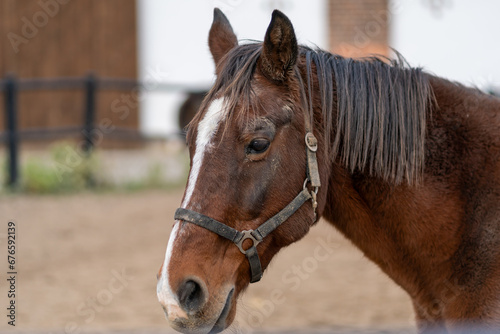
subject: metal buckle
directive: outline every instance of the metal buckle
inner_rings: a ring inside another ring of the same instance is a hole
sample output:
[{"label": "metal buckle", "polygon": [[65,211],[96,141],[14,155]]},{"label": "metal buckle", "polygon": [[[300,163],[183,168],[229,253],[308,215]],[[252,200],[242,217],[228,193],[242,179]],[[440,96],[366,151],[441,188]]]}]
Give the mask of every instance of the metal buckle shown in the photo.
[{"label": "metal buckle", "polygon": [[307,132],[305,137],[305,141],[306,145],[311,152],[316,152],[318,148],[318,143],[316,138],[312,132]]},{"label": "metal buckle", "polygon": [[[241,231],[242,235],[243,235],[241,239],[236,243],[235,243],[238,248],[242,254],[246,255],[248,249],[249,249],[256,246],[261,242],[255,238],[252,233],[254,231],[252,230],[244,230],[246,231]],[[248,239],[252,240],[253,244],[253,245],[246,250],[243,249],[242,245],[245,240],[246,240]]]},{"label": "metal buckle", "polygon": [[309,190],[307,187],[307,183],[310,182],[309,178],[306,178],[303,185],[303,189],[308,191],[310,193],[311,197],[311,201],[314,214],[314,221],[316,221],[317,217],[317,215],[316,210],[318,205],[317,200],[317,192],[318,194],[319,187],[314,187],[314,190]]},{"label": "metal buckle", "polygon": [[307,183],[310,182],[309,178],[306,178],[304,182],[303,187],[304,190],[308,190],[311,194],[311,196],[314,192],[315,196],[318,192],[319,190],[319,187],[314,187],[314,190],[313,191],[309,191],[309,189],[307,189]]}]

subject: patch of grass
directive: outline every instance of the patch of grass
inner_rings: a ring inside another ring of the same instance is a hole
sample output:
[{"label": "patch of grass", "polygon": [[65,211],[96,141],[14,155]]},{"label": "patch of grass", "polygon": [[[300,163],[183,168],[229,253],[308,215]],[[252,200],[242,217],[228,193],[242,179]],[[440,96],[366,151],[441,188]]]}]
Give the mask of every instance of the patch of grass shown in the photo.
[{"label": "patch of grass", "polygon": [[52,193],[57,191],[60,187],[58,176],[54,168],[43,163],[37,159],[31,159],[22,167],[22,175],[23,177],[21,186],[21,190],[31,193]]},{"label": "patch of grass", "polygon": [[0,167],[2,172],[0,176],[1,183],[0,188],[0,193],[62,194],[92,190],[100,192],[117,191],[138,191],[148,189],[175,189],[185,185],[189,168],[189,157],[182,151],[177,158],[182,162],[184,174],[181,178],[169,181],[169,176],[165,175],[164,166],[161,162],[152,162],[143,177],[138,180],[114,184],[106,180],[101,165],[98,152],[93,152],[89,155],[78,150],[73,143],[57,143],[51,147],[49,156],[28,158],[21,165],[19,186],[15,189],[10,189],[4,185],[8,177],[6,159],[0,159]]},{"label": "patch of grass", "polygon": [[52,147],[50,159],[46,160],[38,158],[30,158],[24,165],[21,170],[21,183],[20,190],[29,193],[42,193],[74,192],[98,186],[95,181],[98,167],[98,162],[96,156],[92,153],[88,156],[82,152],[79,153],[72,145],[63,143]]}]

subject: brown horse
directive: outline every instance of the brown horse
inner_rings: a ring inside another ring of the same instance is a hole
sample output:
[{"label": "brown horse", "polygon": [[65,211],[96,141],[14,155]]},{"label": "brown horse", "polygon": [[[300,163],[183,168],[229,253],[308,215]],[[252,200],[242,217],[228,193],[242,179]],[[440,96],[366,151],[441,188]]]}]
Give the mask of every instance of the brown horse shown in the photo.
[{"label": "brown horse", "polygon": [[214,333],[227,328],[234,320],[238,297],[250,283],[259,280],[262,272],[280,249],[301,239],[320,216],[336,227],[411,296],[420,332],[438,331],[448,333],[466,332],[472,326],[486,330],[500,330],[500,99],[406,66],[402,58],[391,62],[376,58],[354,60],[298,45],[291,22],[280,11],[274,11],[263,42],[240,45],[226,17],[216,8],[209,36],[209,46],[215,62],[217,79],[189,128],[188,141],[191,158],[191,169],[181,208],[177,211],[164,262],[158,276],[157,293],[171,326],[185,333]]}]

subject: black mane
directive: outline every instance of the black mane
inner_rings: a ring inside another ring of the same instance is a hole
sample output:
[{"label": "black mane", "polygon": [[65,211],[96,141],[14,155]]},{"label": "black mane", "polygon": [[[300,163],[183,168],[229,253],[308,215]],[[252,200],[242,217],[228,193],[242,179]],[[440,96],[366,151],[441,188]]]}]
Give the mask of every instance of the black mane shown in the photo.
[{"label": "black mane", "polygon": [[[332,160],[339,159],[351,172],[360,171],[398,184],[405,180],[409,183],[418,183],[422,176],[424,165],[424,145],[426,129],[426,115],[432,100],[432,94],[427,75],[419,68],[410,68],[401,56],[388,63],[383,58],[373,57],[356,60],[301,46],[299,55],[306,66],[306,78],[299,78],[302,91],[308,91],[313,75],[317,76],[319,92],[313,91],[312,94],[320,94],[325,132],[325,143],[332,143],[328,150]],[[238,46],[229,52],[221,62],[222,68],[218,69],[218,77],[202,106],[201,111],[205,109],[208,102],[214,99],[217,94],[221,94],[227,98],[229,110],[235,110],[237,102],[248,110],[255,96],[251,86],[252,79],[262,47],[262,43],[252,43]],[[310,94],[303,94],[303,106],[309,106],[311,98]],[[200,121],[200,112],[193,122]],[[246,111],[240,110],[243,114],[236,117],[244,116]],[[233,113],[229,112],[228,117],[233,117]]]},{"label": "black mane", "polygon": [[[430,104],[432,94],[427,75],[419,68],[409,68],[401,56],[389,63],[384,62],[381,58],[374,57],[357,60],[342,57],[323,51],[303,48],[302,53],[306,55],[306,61],[314,62],[316,66],[320,90],[324,120],[327,128],[325,133],[335,135],[331,153],[334,159],[339,155],[344,165],[352,172],[358,170],[399,184],[404,180],[410,183],[418,182],[423,173],[424,163],[424,147],[426,128],[426,114]],[[331,92],[336,90],[336,120],[332,119],[334,104]]]}]

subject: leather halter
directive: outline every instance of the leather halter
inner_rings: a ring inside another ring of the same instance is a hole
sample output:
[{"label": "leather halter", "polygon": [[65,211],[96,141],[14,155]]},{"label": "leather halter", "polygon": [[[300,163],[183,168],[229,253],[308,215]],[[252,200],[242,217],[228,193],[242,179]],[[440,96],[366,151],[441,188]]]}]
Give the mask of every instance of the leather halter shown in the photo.
[{"label": "leather halter", "polygon": [[[310,129],[311,122],[306,115],[306,134],[305,139],[307,159],[307,175],[301,192],[283,209],[254,230],[239,231],[216,220],[197,212],[183,208],[178,208],[175,213],[174,219],[191,223],[204,228],[216,234],[233,242],[238,248],[248,259],[250,266],[250,283],[258,282],[261,278],[263,273],[261,264],[256,246],[267,236],[294,214],[305,202],[311,199],[314,212],[314,221],[316,221],[316,212],[317,204],[316,197],[320,183],[319,171],[317,162],[316,153],[318,147],[317,140]],[[246,249],[243,248],[243,242],[247,240],[252,240],[252,246]],[[312,190],[308,189],[307,183],[311,184]]]}]

